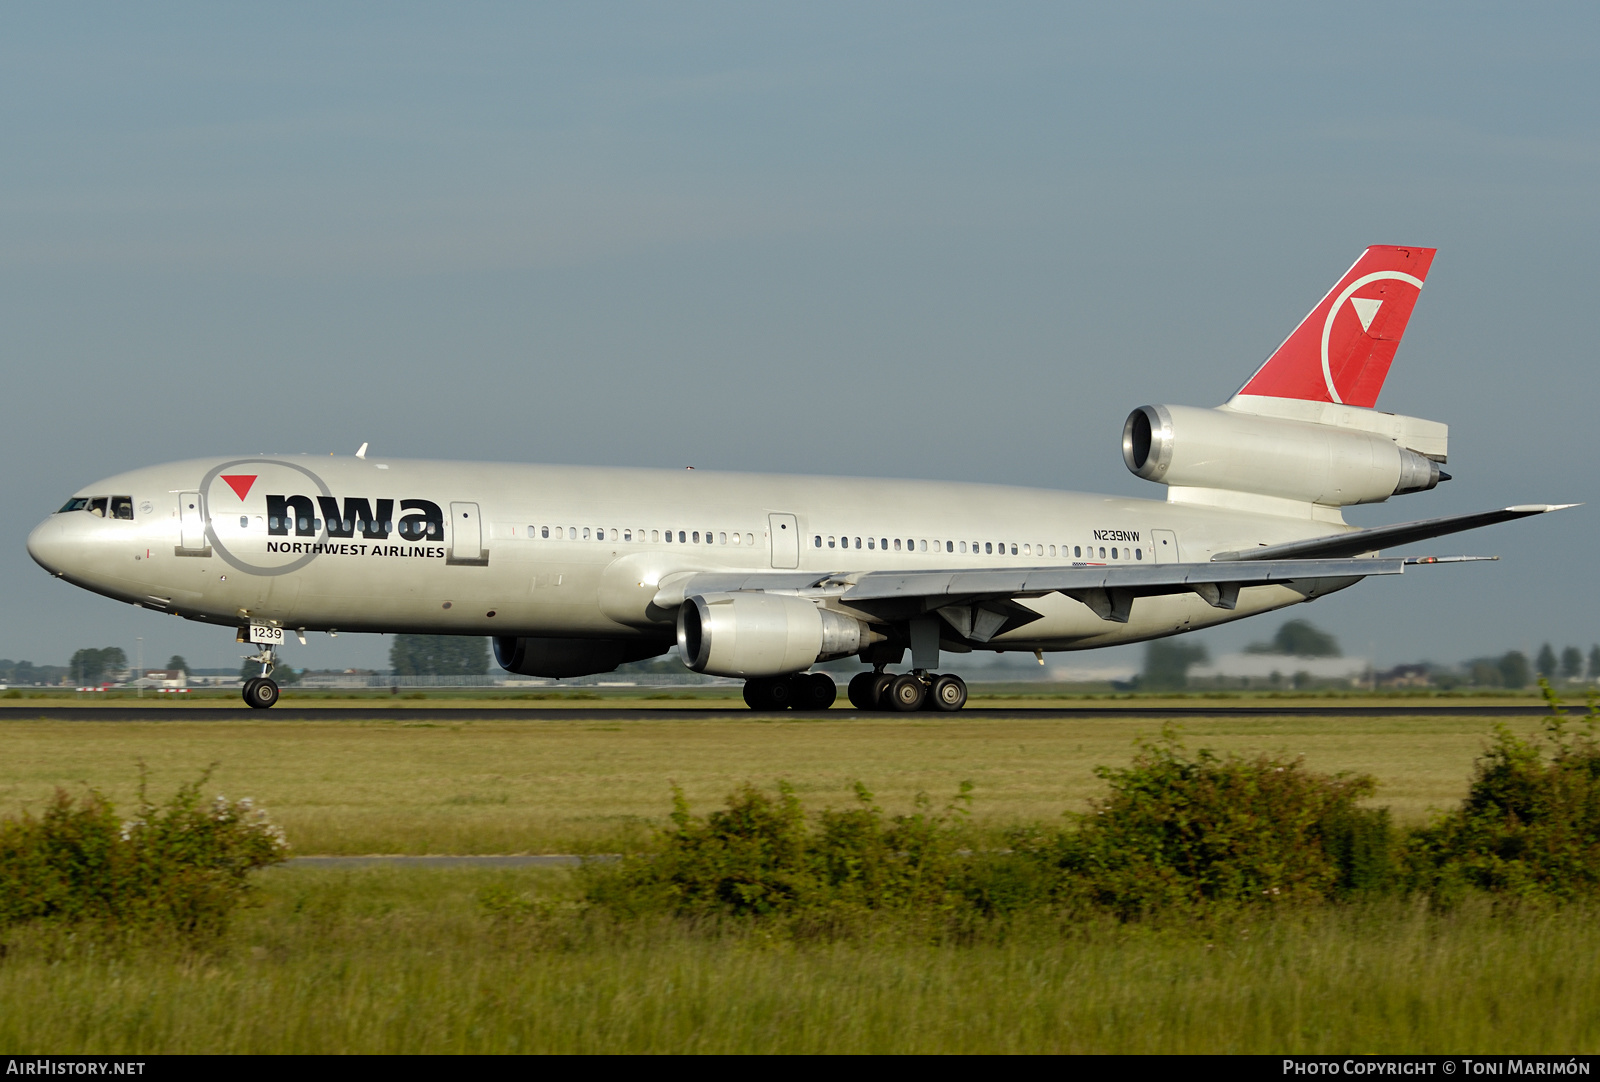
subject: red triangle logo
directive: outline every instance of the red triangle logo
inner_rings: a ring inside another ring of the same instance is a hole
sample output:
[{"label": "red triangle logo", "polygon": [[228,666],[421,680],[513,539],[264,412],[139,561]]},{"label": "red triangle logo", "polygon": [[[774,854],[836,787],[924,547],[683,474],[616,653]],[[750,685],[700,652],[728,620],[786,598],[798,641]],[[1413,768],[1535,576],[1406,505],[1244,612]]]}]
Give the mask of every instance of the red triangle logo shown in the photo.
[{"label": "red triangle logo", "polygon": [[227,483],[235,492],[241,501],[245,499],[258,475],[222,475],[221,479]]}]

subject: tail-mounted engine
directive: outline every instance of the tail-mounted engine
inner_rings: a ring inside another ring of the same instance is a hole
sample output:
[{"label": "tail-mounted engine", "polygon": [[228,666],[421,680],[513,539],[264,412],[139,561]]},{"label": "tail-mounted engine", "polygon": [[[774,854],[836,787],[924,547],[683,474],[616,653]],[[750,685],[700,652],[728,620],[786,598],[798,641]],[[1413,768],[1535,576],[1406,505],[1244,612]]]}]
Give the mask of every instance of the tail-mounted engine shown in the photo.
[{"label": "tail-mounted engine", "polygon": [[1428,490],[1450,477],[1437,464],[1445,459],[1445,425],[1359,408],[1331,404],[1254,398],[1253,406],[1290,414],[1277,416],[1246,412],[1232,406],[1215,409],[1160,405],[1138,407],[1124,425],[1122,448],[1126,466],[1139,477],[1178,488],[1243,492],[1331,506],[1381,502],[1393,495]]}]

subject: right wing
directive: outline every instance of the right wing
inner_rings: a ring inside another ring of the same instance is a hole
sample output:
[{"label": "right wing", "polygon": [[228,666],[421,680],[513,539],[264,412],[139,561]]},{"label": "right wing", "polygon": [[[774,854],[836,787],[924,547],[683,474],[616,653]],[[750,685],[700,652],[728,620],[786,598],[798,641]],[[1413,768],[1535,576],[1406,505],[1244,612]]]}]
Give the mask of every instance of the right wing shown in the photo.
[{"label": "right wing", "polygon": [[1269,546],[1219,553],[1212,557],[1214,562],[1265,561],[1297,559],[1353,557],[1413,542],[1572,507],[1578,504],[1553,505],[1529,504],[1476,513],[1438,518],[1371,528]]}]

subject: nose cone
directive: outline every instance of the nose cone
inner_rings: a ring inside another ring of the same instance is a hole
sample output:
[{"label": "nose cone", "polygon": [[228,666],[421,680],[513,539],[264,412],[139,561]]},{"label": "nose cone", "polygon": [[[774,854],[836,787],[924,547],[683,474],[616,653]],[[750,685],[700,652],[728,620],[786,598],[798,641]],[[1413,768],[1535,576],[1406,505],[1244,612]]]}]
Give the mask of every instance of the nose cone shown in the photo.
[{"label": "nose cone", "polygon": [[59,516],[53,515],[37,526],[28,537],[27,548],[30,555],[38,564],[53,575],[62,574],[66,551],[64,528]]}]

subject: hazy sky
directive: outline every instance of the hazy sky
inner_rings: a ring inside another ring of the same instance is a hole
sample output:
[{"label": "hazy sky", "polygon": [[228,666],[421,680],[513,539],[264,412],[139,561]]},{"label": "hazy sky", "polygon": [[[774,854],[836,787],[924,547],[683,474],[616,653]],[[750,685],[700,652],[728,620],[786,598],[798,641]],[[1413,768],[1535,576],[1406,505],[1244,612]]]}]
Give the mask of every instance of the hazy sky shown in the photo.
[{"label": "hazy sky", "polygon": [[[26,557],[26,532],[79,486],[126,468],[205,454],[350,451],[365,440],[383,455],[951,478],[1161,497],[1120,463],[1120,424],[1143,402],[1214,405],[1228,396],[1370,242],[1440,248],[1379,407],[1450,423],[1453,483],[1349,514],[1365,525],[1534,501],[1594,501],[1596,258],[1600,209],[1600,10],[1592,5],[938,5],[932,4],[10,5],[0,9],[0,332],[7,523],[0,534],[0,655],[61,664],[78,646],[144,643],[150,665],[181,651],[196,665],[237,665],[230,634],[117,604],[51,580]],[[1365,584],[1297,611],[1387,663],[1599,640],[1594,505],[1412,550],[1502,554],[1499,564],[1434,568]],[[386,639],[347,635],[287,651],[291,664],[381,665]],[[1215,652],[1271,634],[1272,616],[1203,635]]]}]

